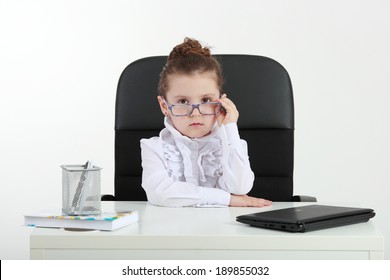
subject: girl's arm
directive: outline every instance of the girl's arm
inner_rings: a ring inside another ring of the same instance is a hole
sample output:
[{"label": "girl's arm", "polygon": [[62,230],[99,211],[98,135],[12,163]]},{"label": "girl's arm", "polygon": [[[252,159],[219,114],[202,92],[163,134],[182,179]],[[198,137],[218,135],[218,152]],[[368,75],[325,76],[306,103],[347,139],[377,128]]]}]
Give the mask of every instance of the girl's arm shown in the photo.
[{"label": "girl's arm", "polygon": [[235,195],[245,195],[251,190],[254,180],[254,174],[251,169],[247,149],[247,142],[239,138],[238,128],[236,123],[231,123],[221,126],[220,130],[222,141],[222,152],[223,154],[221,162],[223,171],[223,179],[225,184],[220,187]]},{"label": "girl's arm", "polygon": [[228,98],[226,94],[223,94],[218,100],[222,105],[224,109],[218,117],[217,121],[221,128],[222,134],[223,158],[222,160],[223,176],[224,183],[220,187],[231,193],[230,206],[252,206],[259,207],[271,205],[271,201],[259,198],[250,197],[246,195],[252,189],[254,178],[254,174],[251,170],[248,155],[246,142],[240,139],[237,126],[237,122],[239,115],[239,113],[234,103]]},{"label": "girl's arm", "polygon": [[254,175],[250,167],[247,150],[247,145],[245,141],[240,139],[238,131],[237,122],[239,115],[239,113],[234,103],[229,99],[225,93],[217,100],[221,103],[224,109],[219,115],[217,120],[220,127],[220,131],[222,140],[222,151],[223,155],[222,160],[223,177],[225,184],[221,184],[220,187],[233,194],[240,195],[245,195],[250,191],[253,185]]}]

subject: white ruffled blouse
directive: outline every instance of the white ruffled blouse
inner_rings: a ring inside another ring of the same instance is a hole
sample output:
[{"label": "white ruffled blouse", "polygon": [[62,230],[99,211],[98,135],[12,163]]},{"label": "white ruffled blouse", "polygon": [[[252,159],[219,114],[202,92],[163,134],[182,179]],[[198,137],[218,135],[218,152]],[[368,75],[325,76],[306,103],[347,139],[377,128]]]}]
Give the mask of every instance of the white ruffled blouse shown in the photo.
[{"label": "white ruffled blouse", "polygon": [[220,126],[216,124],[210,134],[204,137],[194,139],[184,136],[174,128],[169,118],[165,118],[164,122],[166,127],[161,131],[159,136],[141,140],[141,151],[143,172],[142,177],[142,186],[146,192],[148,201],[155,205],[176,207],[187,206],[200,206],[215,205],[228,206],[230,202],[230,194],[242,195],[248,193],[253,186],[254,175],[250,167],[247,150],[247,145],[245,141],[240,139],[236,122]]}]

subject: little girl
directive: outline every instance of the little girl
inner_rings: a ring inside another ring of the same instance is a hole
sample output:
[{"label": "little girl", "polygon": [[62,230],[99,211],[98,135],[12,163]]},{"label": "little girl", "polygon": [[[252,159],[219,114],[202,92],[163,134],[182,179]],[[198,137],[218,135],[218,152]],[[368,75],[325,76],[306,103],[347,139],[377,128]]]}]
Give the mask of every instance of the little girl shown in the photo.
[{"label": "little girl", "polygon": [[216,59],[211,56],[208,48],[202,46],[198,41],[186,38],[182,44],[176,46],[170,54],[160,76],[158,101],[162,112],[165,116],[164,122],[166,127],[161,131],[159,136],[141,140],[143,174],[142,179],[142,186],[146,192],[148,201],[155,205],[179,207],[184,206],[205,206],[209,205],[230,206],[252,206],[259,207],[271,205],[272,201],[251,197],[246,195],[252,188],[254,177],[248,158],[246,141],[240,139],[237,124],[239,114],[235,105],[222,91],[222,81],[221,68]]}]

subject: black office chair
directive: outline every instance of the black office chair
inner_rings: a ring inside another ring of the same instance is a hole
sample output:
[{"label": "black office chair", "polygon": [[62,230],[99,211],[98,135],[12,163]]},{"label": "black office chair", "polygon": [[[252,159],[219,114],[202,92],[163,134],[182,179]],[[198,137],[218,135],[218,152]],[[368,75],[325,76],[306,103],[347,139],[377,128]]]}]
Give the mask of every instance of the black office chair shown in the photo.
[{"label": "black office chair", "polygon": [[[240,114],[238,125],[241,138],[247,141],[250,163],[255,176],[254,185],[249,195],[268,199],[274,201],[316,201],[315,197],[301,196],[293,196],[294,135],[294,111],[292,87],[288,73],[278,62],[267,57],[248,55],[215,55],[222,67],[224,82],[224,90],[237,106]],[[115,126],[115,197],[107,195],[103,196],[102,200],[140,201],[147,200],[146,195],[141,186],[142,167],[141,162],[140,139],[159,135],[160,131],[163,127],[163,117],[156,98],[159,75],[167,59],[164,55],[140,59],[128,65],[121,75],[117,88]]]}]

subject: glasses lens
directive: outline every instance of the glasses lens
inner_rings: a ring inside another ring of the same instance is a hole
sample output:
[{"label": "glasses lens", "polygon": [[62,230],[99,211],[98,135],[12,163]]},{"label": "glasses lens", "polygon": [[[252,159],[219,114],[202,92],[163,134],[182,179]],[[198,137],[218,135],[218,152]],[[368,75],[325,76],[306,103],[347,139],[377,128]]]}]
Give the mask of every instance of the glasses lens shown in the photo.
[{"label": "glasses lens", "polygon": [[171,108],[172,114],[178,116],[182,116],[189,115],[191,113],[192,109],[192,105],[188,104],[184,104],[182,105],[173,105]]},{"label": "glasses lens", "polygon": [[213,102],[211,103],[204,103],[199,106],[201,114],[210,115],[214,115],[218,113],[219,109],[220,103]]}]

